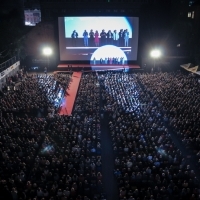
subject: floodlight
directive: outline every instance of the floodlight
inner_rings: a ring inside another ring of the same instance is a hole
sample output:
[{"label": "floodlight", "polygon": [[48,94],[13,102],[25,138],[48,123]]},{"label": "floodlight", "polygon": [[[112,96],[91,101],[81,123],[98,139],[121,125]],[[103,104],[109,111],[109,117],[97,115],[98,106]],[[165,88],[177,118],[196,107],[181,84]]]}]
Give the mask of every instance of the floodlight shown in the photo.
[{"label": "floodlight", "polygon": [[151,57],[155,59],[160,57],[161,55],[161,54],[160,50],[154,49],[156,50],[152,50],[150,54]]},{"label": "floodlight", "polygon": [[50,56],[52,53],[52,49],[49,47],[45,47],[43,50],[43,54],[46,56]]}]

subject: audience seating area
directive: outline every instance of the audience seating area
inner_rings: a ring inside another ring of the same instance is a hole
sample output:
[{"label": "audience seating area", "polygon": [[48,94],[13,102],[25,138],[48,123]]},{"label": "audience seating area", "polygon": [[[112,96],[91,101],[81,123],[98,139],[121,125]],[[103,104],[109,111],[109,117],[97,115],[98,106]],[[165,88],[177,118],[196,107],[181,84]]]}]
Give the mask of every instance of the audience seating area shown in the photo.
[{"label": "audience seating area", "polygon": [[[186,163],[179,149],[178,150],[170,137],[170,133],[167,126],[169,116],[167,114],[165,109],[174,109],[168,106],[163,109],[163,105],[159,102],[166,103],[155,94],[161,91],[161,95],[168,102],[175,102],[173,97],[178,93],[175,86],[175,91],[173,91],[173,85],[177,80],[175,74],[130,74],[124,74],[108,73],[105,75],[100,76],[104,86],[104,98],[105,111],[110,117],[109,128],[113,143],[113,150],[115,154],[115,168],[114,173],[118,182],[120,199],[194,199],[199,198],[199,182],[196,177],[194,171]],[[166,89],[170,89],[171,95],[167,96],[168,92]],[[184,75],[179,77],[184,80]],[[179,95],[179,102],[182,102]],[[196,82],[191,80],[191,84]],[[170,76],[170,80],[166,81]]]},{"label": "audience seating area", "polygon": [[199,125],[200,127],[199,116],[200,104],[199,100],[200,96],[200,84],[199,79],[179,72],[180,73],[163,73],[156,75],[140,76],[139,78],[140,82],[144,85],[145,88],[153,92],[154,98],[157,98],[162,106],[165,116],[169,121],[172,128],[179,136],[186,147],[190,149],[199,155],[200,155],[200,138]]},{"label": "audience seating area", "polygon": [[[136,73],[114,72],[110,71],[98,73],[97,72],[83,73],[80,83],[72,116],[61,116],[57,114],[66,91],[71,81],[71,73],[51,75],[39,74],[26,74],[21,71],[14,77],[9,77],[7,84],[12,84],[13,88],[8,90],[6,85],[1,92],[0,104],[0,199],[24,200],[28,199],[41,200],[103,200],[107,199],[103,182],[110,177],[103,177],[102,168],[107,165],[102,160],[101,137],[101,120],[105,117],[109,119],[104,129],[111,135],[114,158],[114,165],[113,174],[118,186],[118,191],[112,191],[118,194],[119,200],[200,200],[199,179],[181,150],[177,146],[171,135],[176,134],[181,141],[184,148],[195,156],[197,169],[200,165],[199,134],[199,77],[189,75],[182,72],[158,73]],[[17,85],[9,81],[17,79]]]}]

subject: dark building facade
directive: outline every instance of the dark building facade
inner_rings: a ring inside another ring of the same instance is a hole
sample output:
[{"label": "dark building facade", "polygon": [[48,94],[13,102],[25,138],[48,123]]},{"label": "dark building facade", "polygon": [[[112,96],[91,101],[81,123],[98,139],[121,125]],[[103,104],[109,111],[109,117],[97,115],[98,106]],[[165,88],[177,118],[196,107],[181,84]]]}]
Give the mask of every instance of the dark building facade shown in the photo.
[{"label": "dark building facade", "polygon": [[157,4],[161,1],[163,5],[171,1],[167,0],[162,0],[164,1],[158,0],[58,0],[40,0],[40,3],[43,15],[42,18],[45,20],[52,20],[54,17],[68,15],[79,15],[77,16],[84,15],[82,16],[91,15],[96,16],[101,15],[105,15],[109,16],[110,15],[114,16],[116,15],[137,16],[140,14],[141,6],[146,5],[152,5]]},{"label": "dark building facade", "polygon": [[195,64],[200,65],[200,32],[200,1],[198,0],[189,8],[188,15],[189,20],[191,24],[191,28],[192,32],[190,36],[189,35],[190,41],[190,50],[192,55],[194,56]]},{"label": "dark building facade", "polygon": [[173,45],[170,49],[174,50],[174,55],[181,56],[187,56],[191,57],[191,62],[196,62],[196,64],[199,64],[200,60],[199,56],[200,54],[199,48],[200,42],[199,36],[200,32],[200,1],[198,0],[197,1],[193,0],[178,0],[176,1],[172,1],[171,14],[171,24],[172,28],[171,35],[171,40]]}]

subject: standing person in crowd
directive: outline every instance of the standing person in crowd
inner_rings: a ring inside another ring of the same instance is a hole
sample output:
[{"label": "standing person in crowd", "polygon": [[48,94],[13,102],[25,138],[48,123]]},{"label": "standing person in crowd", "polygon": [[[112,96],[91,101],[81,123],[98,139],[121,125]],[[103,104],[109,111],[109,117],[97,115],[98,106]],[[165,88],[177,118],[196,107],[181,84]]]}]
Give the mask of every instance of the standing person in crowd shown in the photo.
[{"label": "standing person in crowd", "polygon": [[129,33],[127,29],[125,30],[123,36],[124,34],[124,46],[127,47],[128,47],[129,37]]},{"label": "standing person in crowd", "polygon": [[92,29],[89,34],[90,38],[90,46],[94,46],[94,33]]},{"label": "standing person in crowd", "polygon": [[97,48],[99,45],[99,34],[97,30],[96,29],[95,36],[95,44]]},{"label": "standing person in crowd", "polygon": [[88,32],[85,30],[83,34],[84,42],[84,46],[87,47],[88,45]]},{"label": "standing person in crowd", "polygon": [[118,35],[119,35],[119,46],[122,47],[123,45],[123,39],[124,41],[123,36],[123,29],[121,29]]},{"label": "standing person in crowd", "polygon": [[105,45],[106,43],[106,33],[104,29],[103,29],[101,33],[100,32],[101,40],[101,46]]},{"label": "standing person in crowd", "polygon": [[119,35],[118,35],[116,30],[114,30],[113,35],[113,45],[118,46],[118,41]]},{"label": "standing person in crowd", "polygon": [[74,30],[71,36],[72,38],[72,46],[76,47],[75,46],[77,45],[78,33],[77,34],[76,30]]},{"label": "standing person in crowd", "polygon": [[111,44],[109,45],[113,44],[113,35],[110,29],[107,34],[107,44]]},{"label": "standing person in crowd", "polygon": [[44,70],[45,75],[47,75],[47,67],[45,65]]}]

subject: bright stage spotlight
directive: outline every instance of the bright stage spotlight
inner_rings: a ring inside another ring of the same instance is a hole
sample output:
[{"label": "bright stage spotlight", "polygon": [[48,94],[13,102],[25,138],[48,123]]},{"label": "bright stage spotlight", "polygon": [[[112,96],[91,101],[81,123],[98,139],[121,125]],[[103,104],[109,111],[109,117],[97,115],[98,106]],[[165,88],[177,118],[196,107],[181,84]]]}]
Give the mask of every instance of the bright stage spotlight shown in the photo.
[{"label": "bright stage spotlight", "polygon": [[45,47],[43,50],[43,54],[46,56],[50,56],[52,53],[52,49],[49,47]]},{"label": "bright stage spotlight", "polygon": [[161,55],[161,51],[156,49],[154,51],[153,49],[150,53],[150,56],[155,59],[160,57]]},{"label": "bright stage spotlight", "polygon": [[52,54],[52,49],[50,47],[47,47],[43,48],[43,53],[47,58],[47,68],[45,69],[45,73],[47,73],[47,69],[49,68],[49,58]]},{"label": "bright stage spotlight", "polygon": [[152,56],[154,63],[154,67],[153,65],[152,71],[154,71],[156,64],[156,60],[161,57],[161,51],[157,49],[152,50],[150,53],[151,58]]}]

